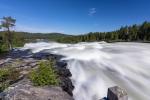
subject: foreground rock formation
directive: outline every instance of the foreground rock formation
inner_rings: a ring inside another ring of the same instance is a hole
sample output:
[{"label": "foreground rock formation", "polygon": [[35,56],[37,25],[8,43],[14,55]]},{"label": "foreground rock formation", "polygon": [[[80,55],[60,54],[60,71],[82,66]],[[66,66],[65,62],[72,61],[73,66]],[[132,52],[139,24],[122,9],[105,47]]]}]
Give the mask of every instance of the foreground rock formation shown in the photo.
[{"label": "foreground rock formation", "polygon": [[72,100],[74,99],[65,92],[60,88],[62,87],[51,86],[39,87],[35,87],[31,84],[29,80],[25,79],[22,80],[18,83],[11,86],[6,90],[3,92],[2,96],[2,100]]},{"label": "foreground rock formation", "polygon": [[[0,66],[1,68],[9,65],[10,64],[14,66],[17,69],[21,70],[20,72],[21,74],[20,78],[14,82],[6,89],[2,92],[0,94],[0,99],[5,100],[73,100],[72,93],[72,92],[74,88],[70,79],[71,75],[70,71],[66,68],[67,64],[65,61],[60,61],[61,57],[60,55],[56,55],[45,53],[40,52],[42,53],[33,54],[28,50],[23,51],[15,49],[15,50],[12,51],[7,58],[3,59],[0,60]],[[56,65],[55,67],[59,76],[60,80],[60,86],[51,86],[39,87],[35,87],[28,78],[28,76],[27,76],[31,69],[33,69],[37,68],[38,62],[42,60],[47,60],[49,59],[55,59],[56,61]]]}]

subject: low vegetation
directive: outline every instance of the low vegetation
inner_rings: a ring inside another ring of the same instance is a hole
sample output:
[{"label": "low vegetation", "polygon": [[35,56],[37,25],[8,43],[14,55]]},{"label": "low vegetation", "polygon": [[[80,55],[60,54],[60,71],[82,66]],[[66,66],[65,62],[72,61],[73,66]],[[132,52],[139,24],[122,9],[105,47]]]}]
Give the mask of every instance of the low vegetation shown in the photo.
[{"label": "low vegetation", "polygon": [[12,83],[18,79],[20,75],[19,71],[15,69],[10,67],[5,67],[7,68],[1,68],[0,71],[0,93],[2,91],[10,85],[12,84],[10,83]]},{"label": "low vegetation", "polygon": [[40,61],[38,65],[35,67],[30,69],[30,70],[26,69],[24,70],[30,72],[26,74],[22,74],[23,69],[21,68],[18,69],[17,64],[20,65],[21,62],[19,60],[14,63],[6,64],[8,65],[3,65],[0,69],[0,92],[1,92],[11,85],[15,83],[24,78],[29,78],[31,82],[32,82],[34,86],[44,86],[49,85],[58,86],[60,82],[58,75],[54,67],[55,61],[50,59],[51,60],[48,60]]},{"label": "low vegetation", "polygon": [[40,62],[40,63],[37,69],[32,70],[30,74],[29,75],[30,80],[32,81],[35,86],[39,86],[52,85],[58,85],[59,84],[59,80],[55,70],[54,69],[54,61],[50,60],[48,61],[44,61]]}]

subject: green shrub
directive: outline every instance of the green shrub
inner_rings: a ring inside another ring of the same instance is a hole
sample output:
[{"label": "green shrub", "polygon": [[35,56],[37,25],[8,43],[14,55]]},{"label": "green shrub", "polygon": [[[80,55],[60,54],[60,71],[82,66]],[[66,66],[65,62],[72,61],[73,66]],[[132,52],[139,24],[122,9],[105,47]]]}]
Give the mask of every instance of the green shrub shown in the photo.
[{"label": "green shrub", "polygon": [[8,78],[9,74],[9,70],[5,68],[1,68],[3,69],[0,69],[0,82],[3,82],[4,81]]},{"label": "green shrub", "polygon": [[39,65],[37,69],[32,70],[30,74],[29,73],[29,77],[35,86],[39,86],[52,85],[58,85],[59,84],[59,80],[57,76],[56,71],[54,69],[54,63],[51,59],[50,61],[42,61]]},{"label": "green shrub", "polygon": [[9,67],[10,68],[1,68],[0,71],[0,93],[2,91],[10,85],[11,83],[12,81],[12,83],[18,79],[20,75],[19,71],[13,68]]}]

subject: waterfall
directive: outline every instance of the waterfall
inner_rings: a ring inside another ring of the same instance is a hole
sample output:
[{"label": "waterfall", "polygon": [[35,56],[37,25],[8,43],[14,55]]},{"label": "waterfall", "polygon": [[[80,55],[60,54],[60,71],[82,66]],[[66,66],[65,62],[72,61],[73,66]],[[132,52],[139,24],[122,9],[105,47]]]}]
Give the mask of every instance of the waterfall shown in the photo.
[{"label": "waterfall", "polygon": [[94,42],[85,42],[74,44],[64,44],[52,42],[48,43],[44,42],[39,42],[37,43],[31,43],[25,44],[25,46],[21,49],[31,49],[33,53],[40,52],[47,52],[61,55],[65,56],[61,60],[66,60],[68,64],[68,68],[69,68],[72,74],[71,78],[73,83],[75,87],[73,93],[75,100],[97,100],[107,96],[107,91],[108,87],[112,87],[112,86],[116,85],[120,86],[127,91],[129,98],[129,100],[149,100],[150,98],[150,85],[149,87],[150,81],[150,44],[146,43],[129,43],[131,42],[125,43],[116,43]]}]

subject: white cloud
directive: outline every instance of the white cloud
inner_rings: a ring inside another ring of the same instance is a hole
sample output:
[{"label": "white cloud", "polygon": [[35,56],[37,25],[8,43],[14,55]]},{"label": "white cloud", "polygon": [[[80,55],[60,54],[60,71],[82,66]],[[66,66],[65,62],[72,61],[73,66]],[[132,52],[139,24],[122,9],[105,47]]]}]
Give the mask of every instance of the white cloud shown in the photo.
[{"label": "white cloud", "polygon": [[87,15],[92,16],[97,12],[96,9],[96,8],[90,8],[89,10],[89,14]]}]

